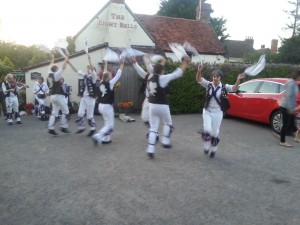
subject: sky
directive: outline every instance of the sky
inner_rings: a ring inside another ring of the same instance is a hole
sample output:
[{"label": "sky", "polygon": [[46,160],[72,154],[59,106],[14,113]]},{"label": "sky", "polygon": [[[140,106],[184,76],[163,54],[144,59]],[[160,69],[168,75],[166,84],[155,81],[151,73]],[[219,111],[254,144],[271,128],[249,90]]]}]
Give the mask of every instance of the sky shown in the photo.
[{"label": "sky", "polygon": [[[26,45],[43,44],[51,48],[57,39],[76,35],[79,30],[109,1],[107,0],[92,0],[78,1],[56,0],[47,1],[35,0],[8,0],[1,3],[0,12],[0,40],[8,41]],[[292,6],[288,2],[288,0],[209,0],[205,1],[211,5],[213,10],[212,17],[222,17],[227,20],[226,25],[230,40],[243,40],[247,37],[253,37],[254,41],[254,48],[258,49],[264,44],[266,48],[270,48],[271,40],[274,39],[287,38],[291,36],[291,32],[283,29],[289,21],[288,15],[282,10],[290,10]],[[160,0],[124,0],[130,9],[135,13],[153,15],[159,10]]]}]

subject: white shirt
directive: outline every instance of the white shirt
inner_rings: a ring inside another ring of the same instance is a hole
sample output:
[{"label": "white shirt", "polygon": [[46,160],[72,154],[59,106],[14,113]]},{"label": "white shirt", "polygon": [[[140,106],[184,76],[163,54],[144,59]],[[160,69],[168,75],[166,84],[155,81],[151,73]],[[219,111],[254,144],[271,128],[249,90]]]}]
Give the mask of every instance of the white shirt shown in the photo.
[{"label": "white shirt", "polygon": [[[198,83],[205,88],[208,88],[209,84],[211,84],[215,91],[219,85],[220,89],[216,92],[216,96],[219,101],[220,99],[222,88],[222,83],[220,82],[218,86],[214,86],[213,82],[208,81],[202,77],[201,79]],[[220,106],[214,97],[213,96],[210,100],[210,101],[207,108],[213,111],[216,110],[221,110]],[[228,92],[232,92],[233,90],[234,85],[225,84],[225,88],[227,91]],[[211,95],[213,91],[211,87],[209,94]]]},{"label": "white shirt", "polygon": [[49,89],[47,84],[45,82],[41,85],[40,86],[39,82],[36,82],[34,85],[33,90],[34,94],[45,94],[49,93]]}]

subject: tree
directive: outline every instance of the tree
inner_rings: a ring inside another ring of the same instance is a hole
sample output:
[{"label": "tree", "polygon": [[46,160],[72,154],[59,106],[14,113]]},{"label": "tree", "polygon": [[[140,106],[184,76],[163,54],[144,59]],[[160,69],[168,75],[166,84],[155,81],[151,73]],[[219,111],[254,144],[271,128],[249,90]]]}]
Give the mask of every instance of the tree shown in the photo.
[{"label": "tree", "polygon": [[14,66],[10,59],[8,57],[4,57],[4,58],[2,61],[0,58],[0,82],[3,82],[5,78],[6,74],[8,74],[10,72],[14,69]]},{"label": "tree", "polygon": [[225,34],[225,33],[227,29],[225,25],[227,21],[225,18],[224,20],[222,16],[221,18],[211,18],[210,21],[217,35],[218,39],[222,42],[223,42],[229,37],[231,36],[229,34]]},{"label": "tree", "polygon": [[196,18],[196,9],[199,3],[199,0],[161,0],[160,4],[160,8],[158,12],[157,11],[157,15],[164,16],[179,18],[194,19]]},{"label": "tree", "polygon": [[279,56],[281,60],[281,62],[285,63],[294,64],[300,64],[300,34],[298,34],[291,38],[282,40],[282,45],[279,49]]},{"label": "tree", "polygon": [[40,50],[35,46],[34,45],[29,47],[22,45],[15,44],[15,43],[0,41],[0,60],[3,60],[2,61],[6,58],[10,60],[13,66],[12,70],[13,69],[21,69],[25,67],[31,66],[45,61],[45,60],[49,59],[49,54],[45,53]]},{"label": "tree", "polygon": [[292,4],[294,7],[294,9],[290,11],[286,10],[283,11],[289,15],[289,20],[291,17],[292,21],[291,20],[290,24],[286,24],[286,29],[292,30],[292,37],[294,37],[298,32],[299,34],[299,26],[300,28],[299,21],[300,17],[299,12],[300,4],[300,0],[297,0],[293,1],[288,1],[288,3]]},{"label": "tree", "polygon": [[[160,4],[160,8],[158,12],[157,11],[157,15],[164,16],[179,18],[191,19],[195,19],[196,17],[196,8],[197,8],[199,4],[199,0],[161,0]],[[222,42],[230,36],[229,34],[225,34],[226,30],[227,30],[226,25],[227,20],[222,17],[220,18],[212,18],[211,16],[210,20],[211,24],[215,31],[219,40]]]},{"label": "tree", "polygon": [[67,50],[68,50],[70,54],[75,53],[76,46],[75,45],[74,40],[71,36],[67,36],[66,39],[66,40],[68,43],[68,45]]}]

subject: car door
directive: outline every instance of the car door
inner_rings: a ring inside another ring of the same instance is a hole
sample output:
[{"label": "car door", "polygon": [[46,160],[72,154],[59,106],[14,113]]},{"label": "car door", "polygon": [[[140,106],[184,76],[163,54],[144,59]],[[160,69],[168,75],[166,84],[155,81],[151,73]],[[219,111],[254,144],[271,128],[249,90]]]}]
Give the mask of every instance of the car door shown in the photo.
[{"label": "car door", "polygon": [[262,122],[268,122],[270,117],[271,112],[276,108],[278,108],[279,88],[279,84],[275,82],[269,81],[263,81],[259,86],[259,87],[256,92],[249,96],[248,101],[248,117],[254,120]]},{"label": "car door", "polygon": [[237,91],[233,93],[229,93],[228,96],[231,106],[229,110],[227,112],[228,115],[231,115],[240,117],[247,118],[248,114],[249,106],[249,98],[252,98],[252,95],[254,95],[256,91],[262,82],[263,81],[250,81],[244,83],[240,85]]}]

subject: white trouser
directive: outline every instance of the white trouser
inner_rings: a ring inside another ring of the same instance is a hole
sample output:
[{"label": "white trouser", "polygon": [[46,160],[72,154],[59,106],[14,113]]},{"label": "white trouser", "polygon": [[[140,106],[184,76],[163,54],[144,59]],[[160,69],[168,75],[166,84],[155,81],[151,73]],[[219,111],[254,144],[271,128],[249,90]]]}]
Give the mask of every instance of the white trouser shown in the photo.
[{"label": "white trouser", "polygon": [[37,100],[38,104],[38,114],[42,113],[43,115],[45,112],[46,111],[41,111],[41,106],[44,106],[45,102],[45,98],[38,98],[36,95],[35,98]]},{"label": "white trouser", "polygon": [[69,114],[69,111],[68,106],[66,102],[65,97],[64,95],[54,94],[56,95],[51,95],[52,108],[52,112],[50,118],[49,117],[48,129],[54,129],[55,127],[55,122],[60,110],[62,111],[62,114],[60,120],[60,127],[64,128],[68,128],[68,120],[66,116],[70,115]]},{"label": "white trouser", "polygon": [[90,96],[85,96],[81,98],[78,113],[78,129],[80,130],[85,128],[84,120],[84,116],[86,112],[86,117],[89,121],[90,128],[91,130],[95,130],[96,129],[96,125],[93,117],[94,115],[95,102],[96,102],[95,98],[89,97]]},{"label": "white trouser", "polygon": [[149,119],[150,125],[148,141],[147,152],[150,153],[154,153],[155,151],[155,147],[157,135],[160,123],[160,119],[162,119],[164,124],[163,129],[163,136],[161,140],[162,145],[163,144],[168,145],[170,144],[170,135],[172,131],[172,121],[169,106],[170,105],[156,104],[149,103]]},{"label": "white trouser", "polygon": [[148,98],[145,98],[145,99],[142,106],[141,118],[143,121],[144,122],[149,122],[149,102]]},{"label": "white trouser", "polygon": [[16,112],[14,113],[19,112],[19,105],[18,98],[17,96],[13,96],[11,97],[6,97],[5,100],[7,109],[7,113],[12,113],[13,111]]},{"label": "white trouser", "polygon": [[8,123],[12,122],[12,112],[16,113],[17,117],[16,119],[17,121],[21,121],[19,114],[19,106],[18,97],[16,96],[12,96],[10,97],[6,97],[5,99],[7,111],[8,117],[7,121]]},{"label": "white trouser", "polygon": [[[204,132],[209,134],[210,136],[210,138],[218,138],[219,134],[220,127],[223,117],[223,112],[220,110],[214,110],[210,111],[210,110],[203,109],[203,122]],[[211,141],[212,140],[208,141],[204,141],[204,149],[212,152],[216,152],[217,150],[217,144],[216,146],[212,146]]]},{"label": "white trouser", "polygon": [[98,142],[100,141],[104,141],[106,142],[111,141],[111,133],[113,132],[114,126],[114,110],[112,105],[110,104],[104,104],[100,103],[98,107],[99,111],[102,115],[104,120],[104,126],[100,129],[98,133],[93,136]]}]

